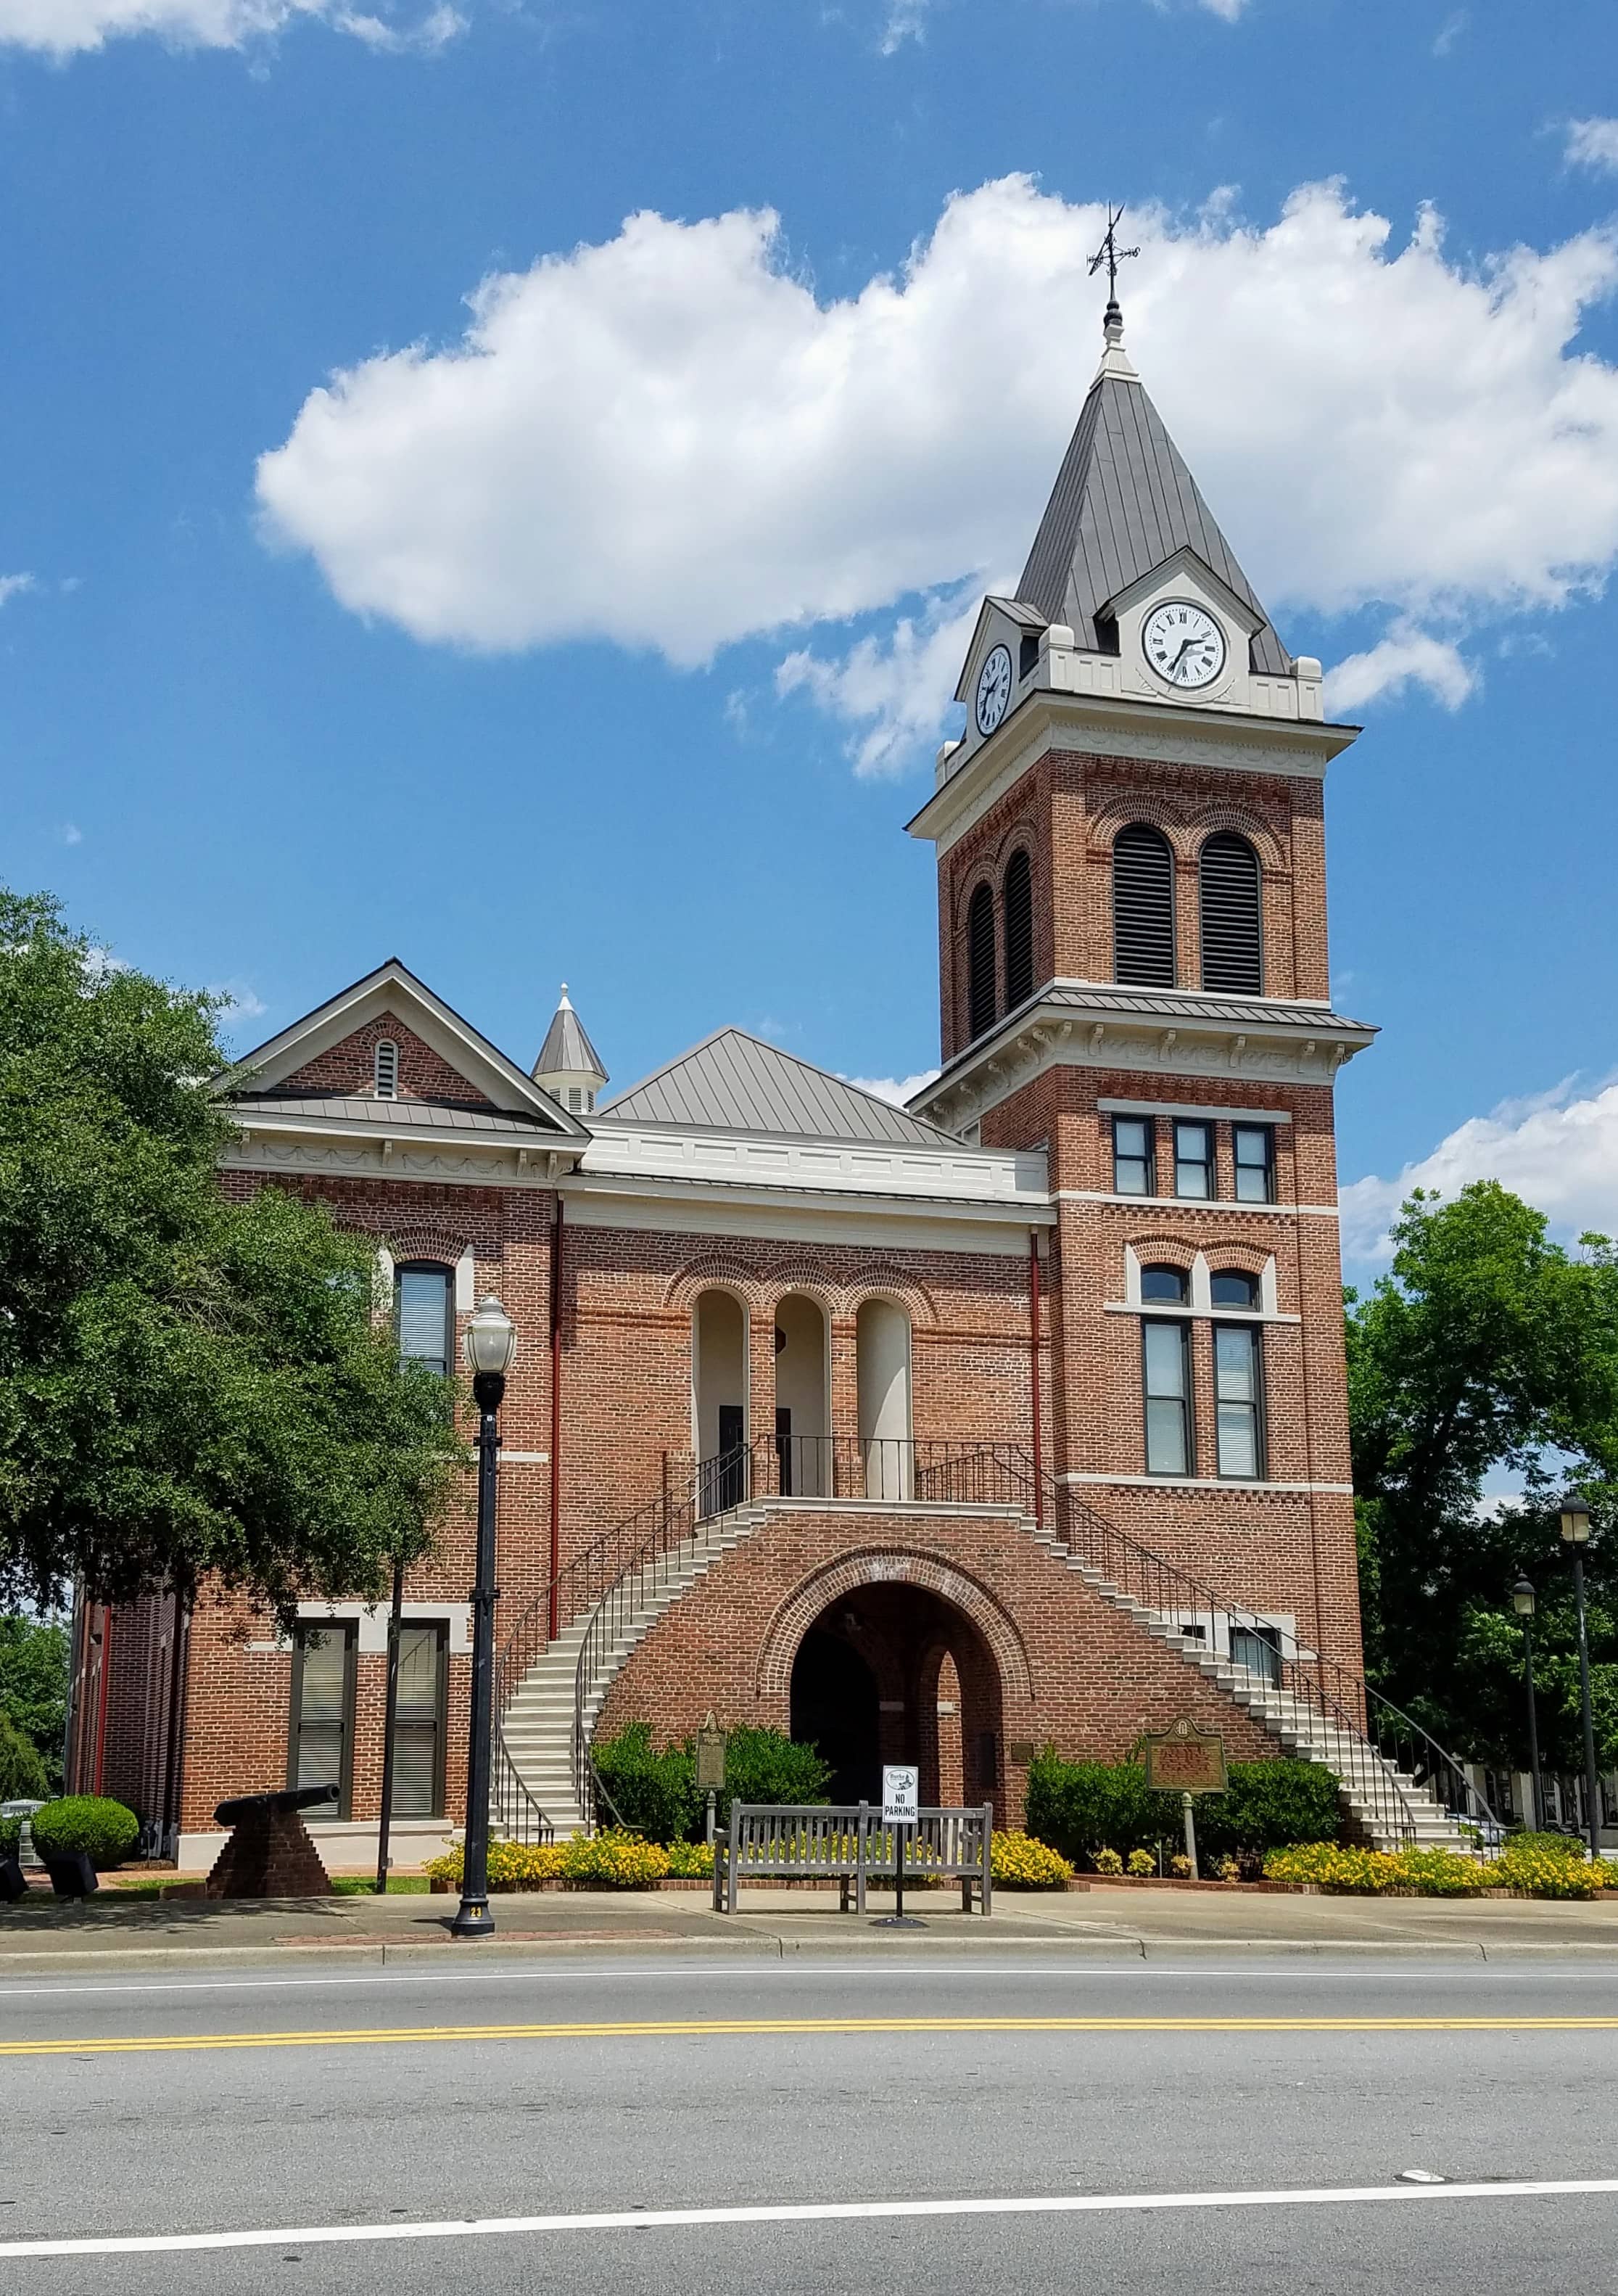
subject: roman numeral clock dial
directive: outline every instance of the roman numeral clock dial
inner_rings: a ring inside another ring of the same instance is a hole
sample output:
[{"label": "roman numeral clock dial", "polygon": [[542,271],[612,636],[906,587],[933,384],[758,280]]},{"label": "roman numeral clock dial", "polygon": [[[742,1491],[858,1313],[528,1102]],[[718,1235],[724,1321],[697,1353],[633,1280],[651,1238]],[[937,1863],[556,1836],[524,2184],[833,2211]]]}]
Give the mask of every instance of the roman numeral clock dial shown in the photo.
[{"label": "roman numeral clock dial", "polygon": [[994,645],[983,665],[976,689],[976,720],[979,734],[985,737],[993,732],[1004,717],[1011,692],[1012,670],[1009,651],[1004,644]]},{"label": "roman numeral clock dial", "polygon": [[1142,641],[1147,660],[1157,676],[1180,691],[1195,691],[1208,686],[1221,675],[1226,661],[1226,643],[1222,627],[1205,609],[1188,600],[1167,600],[1154,608],[1143,624]]}]

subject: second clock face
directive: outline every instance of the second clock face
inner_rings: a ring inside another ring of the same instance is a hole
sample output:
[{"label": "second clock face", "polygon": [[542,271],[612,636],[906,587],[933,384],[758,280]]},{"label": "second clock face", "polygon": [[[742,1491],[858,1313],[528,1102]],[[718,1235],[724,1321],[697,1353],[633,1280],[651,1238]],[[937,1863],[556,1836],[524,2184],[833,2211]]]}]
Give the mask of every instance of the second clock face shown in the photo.
[{"label": "second clock face", "polygon": [[1005,714],[1011,691],[1012,671],[1009,652],[1004,644],[996,644],[983,665],[976,692],[976,719],[979,732],[985,737],[996,728]]},{"label": "second clock face", "polygon": [[1158,676],[1178,689],[1190,691],[1208,686],[1222,672],[1226,657],[1225,637],[1218,622],[1205,608],[1187,599],[1167,600],[1154,608],[1144,622],[1141,637],[1148,662]]}]

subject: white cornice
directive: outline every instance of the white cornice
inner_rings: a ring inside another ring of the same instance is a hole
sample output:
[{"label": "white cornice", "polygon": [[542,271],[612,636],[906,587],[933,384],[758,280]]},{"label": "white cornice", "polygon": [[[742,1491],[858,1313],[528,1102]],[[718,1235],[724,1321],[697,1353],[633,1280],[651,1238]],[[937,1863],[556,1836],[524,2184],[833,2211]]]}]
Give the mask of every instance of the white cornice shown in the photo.
[{"label": "white cornice", "polygon": [[1032,693],[948,777],[907,825],[908,833],[948,850],[1029,768],[1051,750],[1072,749],[1109,756],[1137,757],[1165,763],[1322,781],[1329,762],[1356,738],[1358,728],[1291,718],[1266,718],[1092,694],[1074,694],[1042,690]]},{"label": "white cornice", "polygon": [[895,1200],[966,1201],[1013,1208],[1026,1201],[1045,1201],[1048,1185],[1047,1160],[1042,1152],[984,1149],[942,1142],[936,1149],[907,1144],[821,1141],[771,1135],[622,1125],[604,1119],[583,1161],[582,1176],[682,1182],[876,1195]]},{"label": "white cornice", "polygon": [[961,1056],[911,1103],[917,1112],[948,1130],[963,1130],[1011,1094],[1056,1067],[1145,1070],[1176,1078],[1219,1077],[1228,1081],[1330,1087],[1342,1064],[1373,1040],[1374,1031],[1344,1022],[1323,1007],[1317,1021],[1298,1021],[1268,1014],[1258,1002],[1238,1020],[1196,1011],[1161,1018],[1124,1009],[1081,1011],[1037,999],[1009,1023]]}]

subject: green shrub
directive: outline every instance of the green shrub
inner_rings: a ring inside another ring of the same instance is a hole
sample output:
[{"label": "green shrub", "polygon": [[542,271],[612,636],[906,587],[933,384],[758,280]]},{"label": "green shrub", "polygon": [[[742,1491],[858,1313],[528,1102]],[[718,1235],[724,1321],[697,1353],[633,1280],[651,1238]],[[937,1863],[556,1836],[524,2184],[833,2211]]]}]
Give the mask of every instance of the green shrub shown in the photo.
[{"label": "green shrub", "polygon": [[694,1754],[686,1747],[653,1748],[650,1724],[636,1721],[611,1739],[597,1741],[592,1752],[602,1784],[625,1828],[654,1841],[674,1841],[699,1831],[700,1801],[696,1792]]},{"label": "green shrub", "polygon": [[[1148,1791],[1142,1765],[1064,1761],[1049,1748],[1030,1766],[1026,1807],[1028,1830],[1077,1864],[1091,1864],[1097,1850],[1108,1845],[1124,1855],[1181,1836],[1183,1821],[1179,1794]],[[1275,1760],[1230,1764],[1227,1792],[1197,1797],[1196,1822],[1199,1847],[1213,1859],[1246,1852],[1255,1858],[1271,1849],[1298,1841],[1336,1841],[1340,1825],[1336,1781],[1331,1773],[1317,1764],[1279,1758]]]},{"label": "green shrub", "polygon": [[118,1800],[93,1796],[69,1796],[45,1803],[30,1820],[34,1848],[42,1857],[86,1851],[98,1870],[117,1867],[132,1855],[139,1838],[140,1824],[135,1813]]},{"label": "green shrub", "polygon": [[0,1802],[15,1800],[46,1800],[51,1789],[45,1762],[30,1739],[5,1715],[0,1712]]},{"label": "green shrub", "polygon": [[718,1823],[727,1827],[731,1800],[762,1805],[807,1806],[824,1804],[832,1771],[813,1745],[795,1742],[778,1730],[739,1726],[728,1731],[726,1747],[726,1784],[717,1800]]},{"label": "green shrub", "polygon": [[15,1856],[20,1849],[22,1820],[20,1816],[0,1820],[0,1858]]}]

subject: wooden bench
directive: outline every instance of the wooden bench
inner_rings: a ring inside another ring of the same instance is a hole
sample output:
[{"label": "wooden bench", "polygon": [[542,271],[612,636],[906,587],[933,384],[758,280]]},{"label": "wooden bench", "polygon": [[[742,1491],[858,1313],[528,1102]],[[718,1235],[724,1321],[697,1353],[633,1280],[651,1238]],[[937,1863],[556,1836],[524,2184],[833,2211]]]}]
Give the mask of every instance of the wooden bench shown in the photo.
[{"label": "wooden bench", "polygon": [[840,1883],[839,1911],[865,1912],[868,1883],[886,1876],[896,1878],[896,1860],[902,1842],[906,1885],[913,1887],[944,1879],[960,1882],[962,1911],[970,1913],[975,1888],[982,1914],[992,1911],[992,1803],[975,1808],[921,1808],[912,1827],[886,1825],[876,1805],[799,1807],[731,1804],[728,1833],[715,1841],[714,1910],[736,1913],[740,1883],[780,1880],[838,1880]]}]

